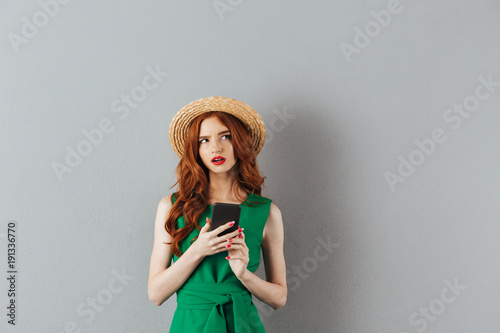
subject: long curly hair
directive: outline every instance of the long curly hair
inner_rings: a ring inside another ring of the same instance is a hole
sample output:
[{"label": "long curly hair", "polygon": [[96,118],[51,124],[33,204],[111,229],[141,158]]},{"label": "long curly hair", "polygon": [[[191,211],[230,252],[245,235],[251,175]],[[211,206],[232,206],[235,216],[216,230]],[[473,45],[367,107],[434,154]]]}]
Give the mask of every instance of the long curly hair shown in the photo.
[{"label": "long curly hair", "polygon": [[[208,206],[209,172],[199,156],[199,134],[202,121],[208,118],[215,117],[230,130],[231,134],[230,138],[235,156],[236,161],[235,166],[228,172],[235,172],[236,180],[233,186],[233,192],[241,203],[244,199],[239,196],[240,190],[260,196],[265,177],[260,175],[255,152],[250,135],[242,122],[237,118],[227,113],[219,111],[210,111],[202,114],[193,120],[186,137],[184,153],[176,169],[177,182],[172,187],[179,183],[179,190],[174,192],[175,200],[165,223],[165,230],[172,236],[173,240],[170,244],[174,255],[179,257],[183,254],[179,247],[180,242],[186,238],[195,228],[201,230],[198,220],[203,212]],[[177,219],[184,215],[185,226],[178,230]],[[198,235],[190,241],[194,243]]]}]

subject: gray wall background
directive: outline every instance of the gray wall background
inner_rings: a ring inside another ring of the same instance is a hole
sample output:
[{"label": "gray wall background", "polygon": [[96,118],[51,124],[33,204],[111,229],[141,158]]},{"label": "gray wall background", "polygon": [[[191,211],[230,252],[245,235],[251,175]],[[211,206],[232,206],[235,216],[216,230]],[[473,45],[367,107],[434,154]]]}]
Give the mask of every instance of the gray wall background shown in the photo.
[{"label": "gray wall background", "polygon": [[[268,332],[499,332],[500,224],[498,204],[500,197],[500,84],[483,85],[481,78],[500,83],[500,7],[497,1],[479,0],[334,2],[274,1],[67,1],[2,2],[0,14],[1,30],[0,95],[1,203],[0,220],[2,332],[167,332],[176,306],[174,296],[158,308],[147,299],[147,284],[156,206],[162,197],[174,191],[176,158],[168,142],[168,126],[176,111],[194,99],[217,95],[239,99],[254,107],[263,117],[270,134],[258,162],[266,181],[263,195],[272,198],[283,214],[289,295],[286,307],[276,311],[254,298]],[[16,224],[16,327],[7,324],[7,227],[10,220]],[[52,164],[66,165],[68,150],[79,150],[87,153],[58,179]],[[94,144],[88,144],[83,132],[102,127],[108,131]],[[141,88],[149,69],[161,72],[155,88]],[[389,172],[402,178],[391,189],[385,175]],[[134,107],[122,102],[122,94],[136,96]],[[360,47],[348,58],[341,50],[348,45]],[[413,173],[400,166],[402,160],[415,164]],[[452,110],[464,104],[462,116]],[[371,36],[360,37],[365,27]],[[262,263],[257,274],[265,277]],[[427,143],[420,149],[415,141]]]}]

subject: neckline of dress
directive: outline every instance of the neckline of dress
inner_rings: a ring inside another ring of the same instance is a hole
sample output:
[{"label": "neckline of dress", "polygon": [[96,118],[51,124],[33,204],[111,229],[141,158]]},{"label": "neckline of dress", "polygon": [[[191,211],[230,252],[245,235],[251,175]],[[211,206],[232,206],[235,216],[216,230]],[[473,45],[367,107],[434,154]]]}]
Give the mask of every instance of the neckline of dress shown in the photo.
[{"label": "neckline of dress", "polygon": [[[254,195],[252,193],[248,193],[248,194],[247,198],[242,202],[238,204],[240,205],[242,204],[252,195]],[[213,204],[210,205],[209,203],[210,208],[211,207],[213,207]]]}]

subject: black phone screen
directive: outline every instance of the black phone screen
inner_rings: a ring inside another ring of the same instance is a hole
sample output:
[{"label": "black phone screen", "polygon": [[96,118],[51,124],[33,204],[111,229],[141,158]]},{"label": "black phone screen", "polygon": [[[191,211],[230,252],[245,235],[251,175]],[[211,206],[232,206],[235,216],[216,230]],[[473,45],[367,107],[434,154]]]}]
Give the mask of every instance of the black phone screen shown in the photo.
[{"label": "black phone screen", "polygon": [[239,222],[241,207],[239,204],[223,203],[219,203],[215,202],[213,206],[213,210],[211,220],[212,222],[210,227],[210,231],[214,230],[214,229],[231,221],[235,221],[234,225],[218,234],[219,237],[239,229]]}]

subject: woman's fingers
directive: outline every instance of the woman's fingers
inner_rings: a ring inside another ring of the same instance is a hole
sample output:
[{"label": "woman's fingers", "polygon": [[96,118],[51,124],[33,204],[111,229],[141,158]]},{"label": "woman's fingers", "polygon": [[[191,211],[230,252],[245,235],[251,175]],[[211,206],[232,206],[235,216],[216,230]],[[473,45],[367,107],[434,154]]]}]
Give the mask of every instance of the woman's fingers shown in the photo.
[{"label": "woman's fingers", "polygon": [[243,245],[244,244],[234,242],[228,243],[230,242],[225,242],[221,243],[220,247],[224,249],[242,249]]},{"label": "woman's fingers", "polygon": [[223,231],[229,228],[235,223],[234,221],[230,221],[230,222],[224,224],[220,226],[214,230],[212,232],[216,235],[217,235]]},{"label": "woman's fingers", "polygon": [[244,236],[243,232],[240,232],[236,231],[237,233],[233,236],[225,241],[227,242],[226,243],[245,243]]},{"label": "woman's fingers", "polygon": [[[236,230],[232,232],[219,237],[215,237],[213,242],[217,244],[223,242],[224,244],[228,242],[228,239],[232,239],[234,241],[236,238],[237,240],[237,235],[239,234],[239,230]],[[218,234],[217,230],[218,229],[214,230]]]},{"label": "woman's fingers", "polygon": [[[233,254],[229,256],[228,255],[229,259],[228,260],[235,260],[244,259],[244,257],[239,254]],[[225,258],[227,259],[227,257]]]},{"label": "woman's fingers", "polygon": [[240,250],[245,252],[246,254],[248,251],[248,247],[247,249],[246,244],[242,243],[234,242],[230,243],[228,242],[224,242],[226,243],[221,243],[220,247],[219,245],[219,249],[220,251],[229,250]]},{"label": "woman's fingers", "polygon": [[242,250],[246,253],[248,253],[248,248],[244,240],[244,234],[241,231],[241,235],[243,238],[236,237],[234,238],[230,238],[225,241],[223,241],[220,245],[223,250],[227,249],[227,250],[231,249],[236,250]]},{"label": "woman's fingers", "polygon": [[209,218],[207,216],[206,220],[206,224],[201,228],[200,233],[204,232],[208,232],[209,228],[210,228],[211,222]]}]

